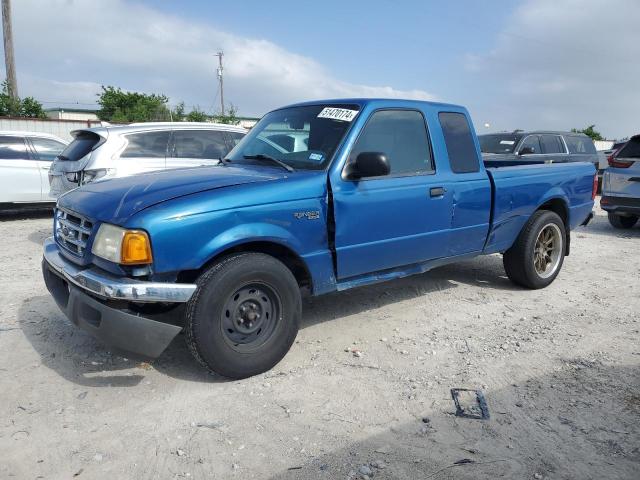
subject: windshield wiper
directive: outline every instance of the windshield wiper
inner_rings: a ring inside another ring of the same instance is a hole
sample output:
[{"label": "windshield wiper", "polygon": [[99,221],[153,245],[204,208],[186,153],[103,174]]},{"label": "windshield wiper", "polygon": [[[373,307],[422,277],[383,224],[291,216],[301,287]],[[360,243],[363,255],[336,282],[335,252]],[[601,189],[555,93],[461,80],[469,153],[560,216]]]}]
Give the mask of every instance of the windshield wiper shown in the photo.
[{"label": "windshield wiper", "polygon": [[245,159],[266,160],[275,163],[285,169],[289,172],[294,172],[293,167],[280,160],[267,155],[261,154],[257,154],[255,155],[244,155],[243,158]]}]

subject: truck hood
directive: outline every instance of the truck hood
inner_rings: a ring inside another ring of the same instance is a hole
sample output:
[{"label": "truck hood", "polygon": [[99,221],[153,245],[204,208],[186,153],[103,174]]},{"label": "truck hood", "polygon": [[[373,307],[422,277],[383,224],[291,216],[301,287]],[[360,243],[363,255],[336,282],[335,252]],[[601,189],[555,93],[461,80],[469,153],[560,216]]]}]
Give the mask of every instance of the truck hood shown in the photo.
[{"label": "truck hood", "polygon": [[58,206],[71,210],[88,217],[93,220],[108,221],[118,224],[123,222],[133,215],[147,208],[165,201],[209,190],[238,185],[277,180],[291,174],[287,172],[280,172],[276,169],[246,166],[240,167],[211,166],[174,170],[167,170],[91,183],[62,195],[58,201]]}]

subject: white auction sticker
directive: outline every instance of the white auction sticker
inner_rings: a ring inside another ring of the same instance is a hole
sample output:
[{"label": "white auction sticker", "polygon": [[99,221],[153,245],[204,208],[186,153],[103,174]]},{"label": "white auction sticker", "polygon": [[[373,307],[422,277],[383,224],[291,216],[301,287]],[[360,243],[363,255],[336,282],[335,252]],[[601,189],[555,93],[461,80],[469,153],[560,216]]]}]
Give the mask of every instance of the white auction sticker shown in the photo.
[{"label": "white auction sticker", "polygon": [[317,118],[326,118],[343,121],[350,122],[354,119],[358,112],[357,110],[353,110],[340,108],[326,107],[318,114]]}]

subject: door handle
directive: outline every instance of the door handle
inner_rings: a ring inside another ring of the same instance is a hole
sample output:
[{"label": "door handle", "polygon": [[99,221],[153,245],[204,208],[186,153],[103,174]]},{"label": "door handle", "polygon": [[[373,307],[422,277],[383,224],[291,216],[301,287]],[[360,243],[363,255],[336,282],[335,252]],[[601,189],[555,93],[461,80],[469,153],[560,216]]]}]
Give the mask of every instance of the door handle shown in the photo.
[{"label": "door handle", "polygon": [[47,170],[50,170],[50,166],[41,166],[41,169],[49,171]]},{"label": "door handle", "polygon": [[443,187],[433,187],[431,188],[430,189],[430,196],[433,197],[439,197],[443,196],[446,191],[447,190]]}]

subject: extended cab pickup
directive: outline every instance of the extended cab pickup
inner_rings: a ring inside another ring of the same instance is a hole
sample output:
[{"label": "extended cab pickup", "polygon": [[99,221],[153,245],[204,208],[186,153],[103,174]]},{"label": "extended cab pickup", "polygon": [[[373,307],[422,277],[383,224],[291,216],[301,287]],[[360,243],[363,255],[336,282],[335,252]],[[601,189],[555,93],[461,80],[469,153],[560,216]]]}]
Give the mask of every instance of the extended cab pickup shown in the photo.
[{"label": "extended cab pickup", "polygon": [[466,108],[431,102],[375,99],[349,99],[298,104],[269,112],[229,154],[222,165],[144,174],[85,185],[58,198],[53,237],[45,241],[43,267],[45,281],[56,302],[72,322],[108,344],[151,357],[158,356],[182,329],[194,358],[211,370],[236,379],[267,371],[283,358],[296,337],[302,311],[301,290],[318,295],[423,272],[438,266],[483,254],[502,253],[506,273],[513,282],[528,288],[544,288],[556,278],[569,251],[570,230],[592,218],[596,169],[589,163],[543,164],[486,169],[481,160],[479,144]]}]

